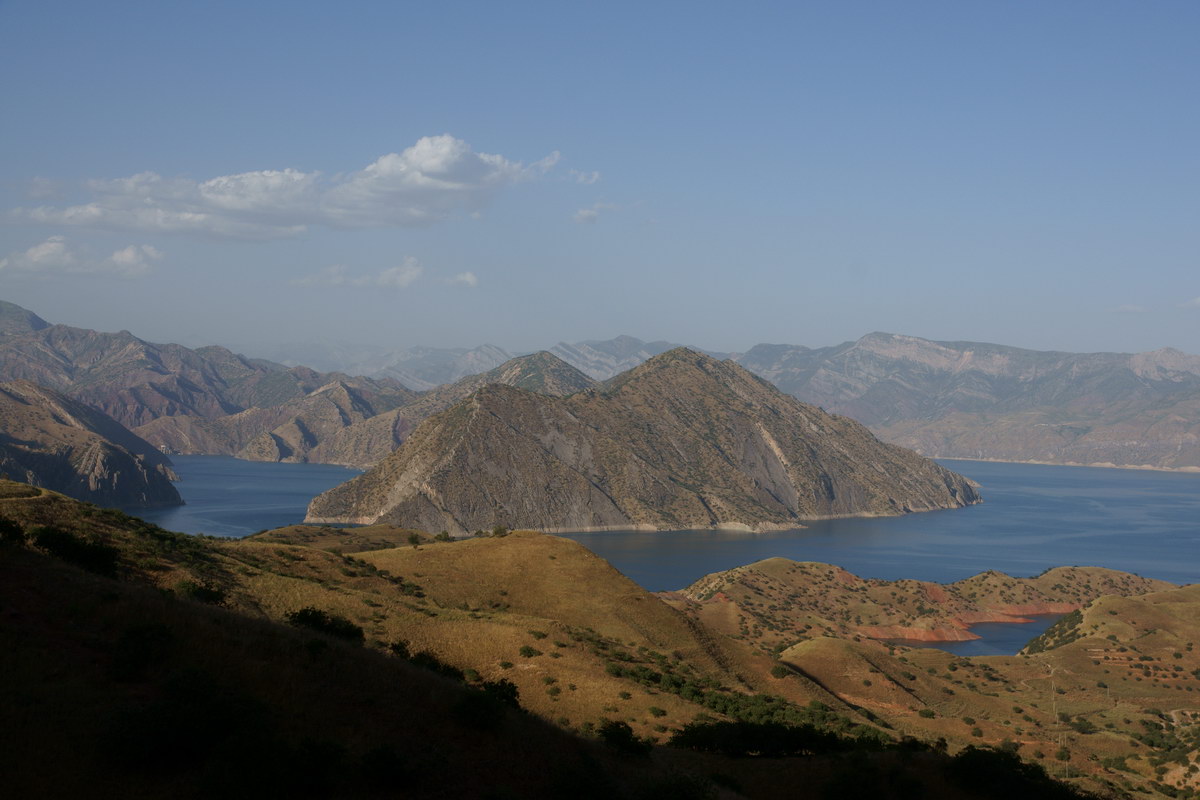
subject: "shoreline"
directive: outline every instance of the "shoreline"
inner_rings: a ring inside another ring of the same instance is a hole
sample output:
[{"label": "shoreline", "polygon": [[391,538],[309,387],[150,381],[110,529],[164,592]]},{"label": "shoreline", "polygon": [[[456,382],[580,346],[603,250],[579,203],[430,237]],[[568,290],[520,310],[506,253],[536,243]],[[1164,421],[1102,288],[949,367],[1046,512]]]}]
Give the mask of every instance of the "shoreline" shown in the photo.
[{"label": "shoreline", "polygon": [[1149,471],[1191,474],[1200,474],[1200,466],[1172,467],[1163,467],[1151,465],[1123,465],[1110,462],[1095,462],[1089,463],[1064,461],[1058,462],[1035,460],[1024,460],[993,458],[933,455],[925,457],[935,460],[962,461],[992,463],[1005,463],[1050,466],[1061,466],[1140,471]]}]

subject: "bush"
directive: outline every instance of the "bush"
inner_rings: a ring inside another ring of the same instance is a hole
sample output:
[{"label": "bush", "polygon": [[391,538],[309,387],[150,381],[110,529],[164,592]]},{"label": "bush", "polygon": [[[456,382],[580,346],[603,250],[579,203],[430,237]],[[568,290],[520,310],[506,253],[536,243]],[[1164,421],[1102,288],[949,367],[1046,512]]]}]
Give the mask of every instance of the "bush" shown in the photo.
[{"label": "bush", "polygon": [[309,629],[331,636],[359,644],[364,643],[365,637],[363,629],[346,618],[310,606],[286,614],[285,618],[287,622],[295,626]]},{"label": "bush", "polygon": [[659,718],[667,715],[666,710],[656,706],[650,706],[648,712],[654,717]]},{"label": "bush", "polygon": [[208,582],[202,583],[186,579],[179,582],[175,588],[176,593],[181,597],[201,603],[220,606],[224,605],[227,598],[226,591]]},{"label": "bush", "polygon": [[648,755],[652,747],[651,743],[635,736],[630,726],[623,721],[609,720],[604,720],[597,730],[598,737],[609,747],[622,754],[642,756]]},{"label": "bush", "polygon": [[703,752],[718,753],[728,756],[741,757],[749,756],[776,757],[823,754],[844,750],[848,745],[842,738],[831,732],[820,730],[810,725],[791,726],[778,723],[725,722],[694,722],[687,725],[668,741],[671,746]]},{"label": "bush", "polygon": [[22,527],[17,523],[7,519],[0,518],[0,544],[22,545],[26,539],[25,533]]},{"label": "bush", "polygon": [[932,718],[935,716],[935,712],[931,709],[927,708],[921,708],[918,713],[920,717],[925,718]]},{"label": "bush", "polygon": [[504,704],[514,709],[520,710],[518,687],[512,682],[503,678],[496,681],[486,681],[481,684],[480,690],[495,698]]},{"label": "bush", "polygon": [[786,677],[791,674],[791,671],[785,666],[781,664],[776,664],[771,669],[770,673],[774,678],[781,679]]},{"label": "bush", "polygon": [[525,645],[520,648],[518,652],[521,657],[527,658],[531,658],[542,655],[542,651],[527,645]]},{"label": "bush", "polygon": [[115,577],[119,551],[114,547],[99,543],[86,541],[67,531],[49,526],[40,526],[33,529],[32,536],[35,545],[54,556],[91,572],[109,577]]}]

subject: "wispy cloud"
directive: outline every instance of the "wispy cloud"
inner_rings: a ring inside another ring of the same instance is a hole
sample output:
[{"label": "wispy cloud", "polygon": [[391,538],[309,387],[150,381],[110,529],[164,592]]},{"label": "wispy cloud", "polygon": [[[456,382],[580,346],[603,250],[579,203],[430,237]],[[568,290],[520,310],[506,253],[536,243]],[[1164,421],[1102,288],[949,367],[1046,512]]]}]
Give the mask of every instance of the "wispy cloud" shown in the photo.
[{"label": "wispy cloud", "polygon": [[577,183],[587,185],[596,184],[601,178],[601,173],[597,171],[584,172],[579,170],[571,169],[568,173]]},{"label": "wispy cloud", "polygon": [[617,205],[609,203],[599,202],[595,202],[592,206],[580,209],[575,212],[572,218],[576,223],[585,224],[593,224],[597,222],[602,212],[606,210],[616,209]]},{"label": "wispy cloud", "polygon": [[493,154],[475,152],[467,143],[448,134],[423,138],[401,152],[383,155],[359,171],[331,176],[294,169],[252,171],[197,181],[185,178],[167,178],[151,171],[113,180],[91,180],[85,185],[94,197],[87,203],[65,206],[45,205],[11,210],[9,218],[21,222],[177,233],[182,232],[243,239],[274,239],[298,235],[315,225],[343,228],[377,228],[422,226],[442,221],[456,214],[477,212],[506,186],[544,174],[559,162],[557,151],[529,165]]},{"label": "wispy cloud", "polygon": [[67,274],[78,275],[105,275],[124,278],[132,278],[147,274],[153,270],[153,263],[164,259],[164,253],[151,245],[145,244],[140,245],[132,244],[116,251],[106,258],[96,260],[90,257],[86,251],[69,243],[66,237],[57,234],[24,251],[13,252],[4,258],[0,258],[0,271],[22,272],[43,275]]},{"label": "wispy cloud", "polygon": [[478,277],[472,272],[468,271],[457,274],[448,280],[449,284],[473,288],[478,285]]},{"label": "wispy cloud", "polygon": [[351,274],[348,267],[340,264],[328,267],[315,274],[292,280],[292,284],[297,286],[312,287],[380,288],[401,289],[406,288],[420,278],[423,273],[423,267],[411,256],[405,258],[401,264],[373,273]]},{"label": "wispy cloud", "polygon": [[1200,296],[1184,302],[1180,304],[1181,307],[1186,308],[1200,308]]}]

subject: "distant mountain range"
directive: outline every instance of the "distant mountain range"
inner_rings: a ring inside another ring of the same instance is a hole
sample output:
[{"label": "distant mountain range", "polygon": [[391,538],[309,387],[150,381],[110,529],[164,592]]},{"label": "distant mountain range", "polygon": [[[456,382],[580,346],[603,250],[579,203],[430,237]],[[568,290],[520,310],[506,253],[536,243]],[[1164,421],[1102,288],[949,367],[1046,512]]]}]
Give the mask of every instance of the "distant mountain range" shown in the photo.
[{"label": "distant mountain range", "polygon": [[909,336],[873,332],[855,342],[817,349],[786,345],[760,345],[737,357],[740,363],[800,399],[858,419],[887,440],[938,457],[1200,469],[1200,358],[1170,348],[1139,354],[1045,352],[974,342],[936,342]]},{"label": "distant mountain range", "polygon": [[[22,307],[0,302],[0,380],[24,379],[53,388],[102,410],[152,443],[180,452],[221,453],[266,460],[319,460],[369,467],[395,448],[422,419],[453,404],[484,383],[517,380],[523,369],[541,370],[491,344],[473,348],[294,347],[276,357],[308,351],[322,369],[242,356],[220,347],[191,348],[148,343],[127,332],[103,333],[49,323]],[[934,457],[1200,469],[1200,358],[1170,349],[1138,354],[1042,352],[985,343],[936,341],[874,332],[856,341],[823,348],[761,343],[744,353],[708,353],[730,358],[799,399],[863,422],[883,439]],[[561,342],[547,351],[591,380],[604,381],[678,345],[623,336],[605,341]],[[548,394],[563,394],[569,382]]]},{"label": "distant mountain range", "polygon": [[675,348],[595,388],[558,398],[499,383],[485,386],[442,413],[427,419],[398,449],[370,471],[317,497],[309,508],[309,522],[392,523],[459,534],[495,526],[542,529],[762,527],[795,527],[800,520],[845,515],[885,515],[966,505],[979,500],[970,481],[906,450],[877,441],[862,425],[798,402],[740,367],[685,348]]}]

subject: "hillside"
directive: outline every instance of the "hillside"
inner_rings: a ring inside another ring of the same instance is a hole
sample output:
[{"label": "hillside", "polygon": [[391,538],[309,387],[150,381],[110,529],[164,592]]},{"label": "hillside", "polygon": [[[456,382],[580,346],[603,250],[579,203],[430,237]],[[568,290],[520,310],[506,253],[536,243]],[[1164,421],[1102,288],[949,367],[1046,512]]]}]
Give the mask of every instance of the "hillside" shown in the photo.
[{"label": "hillside", "polygon": [[979,623],[1025,622],[1031,614],[1067,614],[1105,595],[1128,596],[1175,588],[1173,584],[1100,568],[1059,567],[1032,578],[1015,578],[992,570],[948,585],[925,581],[864,579],[833,565],[774,558],[703,577],[685,589],[664,595],[664,599],[715,630],[742,637],[768,653],[779,644],[823,636],[850,639],[858,637],[883,640],[962,641],[978,638],[969,627]]},{"label": "hillside", "polygon": [[[65,326],[28,324],[0,335],[0,380],[26,380],[61,392],[102,411],[132,430],[161,417],[185,416],[206,420],[217,419],[254,407],[265,408],[295,400],[334,381],[351,379],[338,373],[325,374],[303,367],[291,367],[238,355],[220,347],[187,348],[176,344],[155,344],[142,340],[127,331],[107,333]],[[355,379],[381,394],[395,394],[410,400],[414,395],[390,380]],[[7,320],[19,319],[24,309],[14,306],[3,314]]]},{"label": "hillside", "polygon": [[[1014,759],[971,749],[952,757],[917,742],[899,743],[799,673],[775,678],[771,659],[709,636],[573,542],[529,534],[342,555],[286,542],[314,534],[294,528],[238,542],[172,534],[123,515],[5,481],[0,483],[0,581],[9,591],[0,628],[0,730],[10,731],[0,757],[9,791],[48,797],[119,793],[144,798],[287,793],[305,796],[518,797],[779,798],[792,797],[796,780],[829,797],[849,786],[885,798],[896,780],[925,798],[984,798],[969,765],[986,766],[1020,795],[1068,798],[1076,795]],[[792,757],[727,757],[728,745],[709,745],[727,732],[752,733]],[[281,624],[307,607],[316,622]]]},{"label": "hillside", "polygon": [[275,405],[256,407],[215,419],[206,419],[189,415],[160,417],[136,429],[137,433],[173,452],[230,455],[250,460],[300,462],[322,460],[319,455],[313,456],[323,443],[348,428],[413,400],[418,396],[406,390],[379,386],[373,382],[358,378],[342,378],[321,386],[306,394]]},{"label": "hillside", "polygon": [[934,457],[1200,469],[1200,358],[1169,349],[1137,354],[1044,352],[975,342],[940,342],[876,332],[856,341],[819,349],[785,345],[759,345],[739,357],[740,364],[802,400],[862,421],[884,439]]},{"label": "hillside", "polygon": [[108,506],[148,506],[177,505],[183,502],[171,481],[174,477],[168,460],[153,447],[107,416],[62,394],[26,381],[0,382],[0,472],[9,477],[55,490],[76,498]]},{"label": "hillside", "polygon": [[311,450],[308,460],[367,468],[377,464],[393,452],[423,420],[460,402],[482,387],[494,384],[513,386],[544,395],[561,397],[595,387],[596,383],[576,369],[548,352],[544,351],[512,359],[489,371],[463,378],[454,383],[437,387],[407,404],[348,426],[323,439]]},{"label": "hillside", "polygon": [[907,451],[880,443],[860,425],[798,402],[734,365],[683,348],[667,352],[595,390],[557,399],[492,384],[421,425],[398,450],[372,470],[314,499],[309,510],[309,521],[386,522],[455,533],[496,526],[551,529],[796,526],[803,519],[854,514],[892,514],[965,505],[979,500],[972,485],[965,479]]}]

